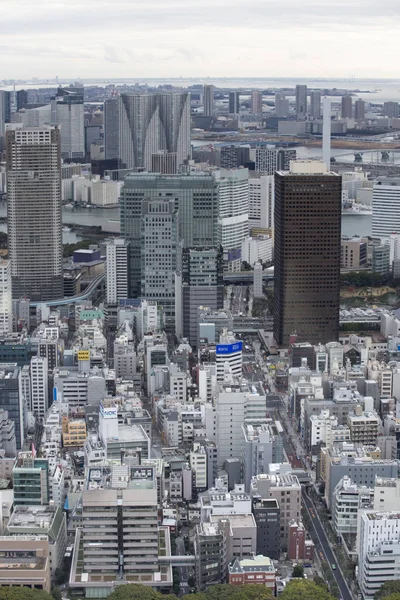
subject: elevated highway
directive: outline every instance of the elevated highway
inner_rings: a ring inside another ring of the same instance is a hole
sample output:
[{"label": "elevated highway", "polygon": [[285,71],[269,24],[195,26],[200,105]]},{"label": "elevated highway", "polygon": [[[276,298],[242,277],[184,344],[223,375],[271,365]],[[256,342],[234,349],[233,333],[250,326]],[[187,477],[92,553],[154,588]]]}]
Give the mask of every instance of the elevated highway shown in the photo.
[{"label": "elevated highway", "polygon": [[74,296],[57,299],[49,301],[39,302],[35,302],[30,304],[31,307],[35,307],[43,304],[47,306],[52,307],[64,306],[81,302],[88,299],[96,292],[99,285],[105,281],[105,274],[97,276],[82,293]]}]

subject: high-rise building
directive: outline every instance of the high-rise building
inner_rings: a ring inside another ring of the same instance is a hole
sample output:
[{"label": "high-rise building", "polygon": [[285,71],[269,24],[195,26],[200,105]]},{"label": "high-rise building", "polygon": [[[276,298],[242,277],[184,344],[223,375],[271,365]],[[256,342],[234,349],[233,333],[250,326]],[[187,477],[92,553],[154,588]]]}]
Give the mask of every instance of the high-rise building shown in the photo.
[{"label": "high-rise building", "polygon": [[298,121],[302,120],[306,120],[307,116],[307,85],[296,85],[295,95],[296,97],[296,118]]},{"label": "high-rise building", "polygon": [[61,133],[61,154],[62,158],[83,158],[85,154],[84,106],[84,100],[83,89],[74,87],[66,89],[59,88],[56,95],[51,101],[51,123],[59,125]]},{"label": "high-rise building", "polygon": [[121,300],[129,297],[129,245],[123,238],[115,238],[107,244],[106,251],[106,296],[108,304],[116,304]]},{"label": "high-rise building", "polygon": [[373,187],[373,205],[372,228],[372,233],[373,237],[382,238],[387,238],[394,232],[400,232],[400,177],[378,177],[375,181]]},{"label": "high-rise building", "polygon": [[257,90],[252,90],[251,95],[251,110],[252,114],[259,115],[263,114],[262,113],[262,92]]},{"label": "high-rise building", "polygon": [[267,175],[273,175],[278,170],[289,170],[290,161],[296,159],[296,149],[269,148],[264,146],[256,146],[255,171],[262,172]]},{"label": "high-rise building", "polygon": [[274,227],[274,177],[271,175],[264,175],[260,172],[249,172],[250,176],[249,181],[249,227],[268,229]]},{"label": "high-rise building", "polygon": [[221,168],[226,169],[234,169],[238,168],[242,166],[246,166],[250,159],[250,146],[238,145],[231,144],[231,145],[222,146],[220,152],[220,163]]},{"label": "high-rise building", "polygon": [[240,93],[237,91],[230,91],[229,94],[229,113],[235,115],[239,114],[240,110]]},{"label": "high-rise building", "polygon": [[4,334],[11,333],[13,328],[12,294],[11,261],[0,258],[0,334]]},{"label": "high-rise building", "polygon": [[249,228],[248,223],[249,201],[249,181],[247,169],[225,170],[223,169],[215,174],[219,182],[219,213],[218,217],[219,237],[219,244],[223,245],[224,259],[229,270],[229,264],[233,269],[241,257],[241,245],[248,235]]},{"label": "high-rise building", "polygon": [[390,247],[385,244],[379,244],[373,246],[372,259],[372,271],[383,276],[388,275],[390,270]]},{"label": "high-rise building", "polygon": [[213,310],[223,308],[224,289],[223,278],[223,253],[221,247],[204,247],[202,248],[184,248],[182,258],[182,272],[177,274],[177,280],[176,300],[181,302],[180,312],[176,316],[176,327],[177,337],[186,337],[192,347],[197,347],[198,343],[197,336],[198,332],[197,321],[198,307],[206,306]]},{"label": "high-rise building", "polygon": [[177,166],[182,165],[190,156],[190,94],[186,92],[177,93],[134,94],[122,94],[118,99],[119,123],[119,147],[118,156],[120,163],[120,168],[142,168],[150,170],[152,166],[152,155],[161,150],[165,150],[170,153],[176,153]]},{"label": "high-rise building", "polygon": [[275,113],[276,117],[281,118],[287,118],[289,115],[289,99],[285,98],[284,94],[279,93],[275,93]]},{"label": "high-rise building", "polygon": [[104,101],[104,131],[105,153],[105,160],[119,158],[119,116],[120,102],[117,97],[113,97]]},{"label": "high-rise building", "polygon": [[389,102],[384,102],[383,107],[383,116],[385,116],[391,118],[398,118],[399,116],[399,102],[391,101],[387,101]]},{"label": "high-rise building", "polygon": [[352,118],[352,97],[349,95],[345,95],[347,96],[342,96],[341,103],[341,116],[343,119]]},{"label": "high-rise building", "polygon": [[16,110],[18,111],[24,108],[28,105],[28,94],[27,90],[18,90],[16,93]]},{"label": "high-rise building", "polygon": [[204,115],[207,116],[213,116],[214,114],[214,85],[209,85],[205,84],[203,90],[203,97]]},{"label": "high-rise building", "polygon": [[321,91],[319,90],[315,90],[311,92],[310,97],[311,102],[310,105],[310,115],[312,119],[316,120],[321,118]]},{"label": "high-rise building", "polygon": [[1,143],[3,148],[4,144],[4,140],[1,139],[5,137],[5,124],[11,122],[11,93],[6,91],[0,90],[0,145]]},{"label": "high-rise building", "polygon": [[16,363],[0,363],[0,410],[7,411],[9,419],[14,422],[15,429],[16,445],[18,450],[22,450],[24,439],[24,409],[22,396],[21,371]]},{"label": "high-rise building", "polygon": [[364,119],[365,115],[365,102],[361,99],[359,99],[355,101],[355,119]]},{"label": "high-rise building", "polygon": [[47,359],[42,357],[32,357],[31,362],[31,409],[33,413],[39,421],[43,420],[48,408],[48,368]]},{"label": "high-rise building", "polygon": [[275,263],[274,318],[274,335],[278,344],[287,345],[292,334],[297,333],[297,342],[308,341],[313,344],[337,340],[339,332],[339,301],[340,279],[341,237],[341,177],[332,172],[328,172],[323,161],[293,161],[289,172],[280,171],[275,174],[275,236],[274,259]]},{"label": "high-rise building", "polygon": [[175,313],[175,273],[180,262],[179,253],[180,249],[179,238],[179,222],[178,211],[175,205],[175,200],[170,198],[162,198],[157,200],[144,200],[142,204],[141,225],[141,296],[148,300],[155,300],[165,310],[166,325],[174,323]]},{"label": "high-rise building", "polygon": [[125,179],[121,195],[121,232],[125,239],[130,242],[129,285],[130,297],[139,297],[141,293],[140,283],[141,279],[141,252],[140,239],[141,207],[143,199],[155,199],[168,197],[176,199],[179,212],[179,234],[178,239],[183,241],[183,247],[218,246],[218,182],[212,173],[190,172],[176,175],[165,175],[146,173],[131,173]]},{"label": "high-rise building", "polygon": [[165,150],[161,150],[151,156],[151,171],[154,172],[164,174],[177,174],[177,156],[176,152],[168,152]]},{"label": "high-rise building", "polygon": [[8,221],[8,242],[11,265],[13,298],[28,297],[34,301],[44,301],[63,297],[62,244],[61,221],[61,181],[60,130],[46,125],[40,128],[19,128],[7,131],[6,138],[7,153],[6,158],[8,189],[7,215]]},{"label": "high-rise building", "polygon": [[16,506],[23,505],[45,505],[49,504],[50,497],[49,476],[49,464],[47,459],[37,458],[36,459],[33,452],[23,452],[20,456],[13,469],[14,495],[14,503]]}]

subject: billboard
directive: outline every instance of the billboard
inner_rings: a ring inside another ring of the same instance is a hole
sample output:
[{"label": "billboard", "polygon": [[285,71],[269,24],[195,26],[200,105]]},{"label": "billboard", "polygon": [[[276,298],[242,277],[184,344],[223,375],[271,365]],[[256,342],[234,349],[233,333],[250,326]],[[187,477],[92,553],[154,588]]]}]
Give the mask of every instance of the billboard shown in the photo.
[{"label": "billboard", "polygon": [[106,419],[117,418],[117,410],[118,410],[116,405],[108,406],[104,406],[101,402],[100,405],[100,413],[102,417]]},{"label": "billboard", "polygon": [[78,351],[78,360],[81,361],[85,361],[90,360],[90,350],[80,350],[82,351]]},{"label": "billboard", "polygon": [[233,353],[242,351],[243,342],[241,341],[240,341],[233,344],[217,344],[216,347],[216,354],[217,356],[222,355],[232,354]]}]

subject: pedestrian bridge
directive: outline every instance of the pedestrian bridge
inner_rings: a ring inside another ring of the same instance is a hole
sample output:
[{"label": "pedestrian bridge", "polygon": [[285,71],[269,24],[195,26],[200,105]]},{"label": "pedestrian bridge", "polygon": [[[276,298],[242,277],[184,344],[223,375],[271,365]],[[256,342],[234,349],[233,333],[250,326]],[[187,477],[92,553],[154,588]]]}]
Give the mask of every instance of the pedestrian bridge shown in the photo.
[{"label": "pedestrian bridge", "polygon": [[159,556],[159,562],[162,564],[168,564],[174,567],[180,567],[195,566],[195,555],[185,555],[183,556]]}]

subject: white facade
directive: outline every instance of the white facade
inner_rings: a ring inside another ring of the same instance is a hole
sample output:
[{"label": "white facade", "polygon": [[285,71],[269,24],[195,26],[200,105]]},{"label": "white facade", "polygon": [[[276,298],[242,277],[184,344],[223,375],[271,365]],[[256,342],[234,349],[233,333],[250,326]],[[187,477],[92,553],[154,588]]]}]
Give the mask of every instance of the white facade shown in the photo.
[{"label": "white facade", "polygon": [[332,428],[338,426],[338,421],[336,417],[330,416],[329,409],[325,409],[321,411],[320,415],[310,415],[310,443],[311,447],[316,446],[322,443],[325,444],[327,440],[327,434]]},{"label": "white facade", "polygon": [[389,512],[398,510],[400,506],[400,479],[388,478],[381,478],[377,477],[375,481],[374,494],[374,501],[373,506],[374,510]]},{"label": "white facade", "polygon": [[254,265],[253,286],[253,294],[254,298],[262,298],[263,296],[263,271],[262,264],[258,263]]},{"label": "white facade", "polygon": [[373,510],[367,510],[360,513],[357,542],[358,564],[358,582],[362,596],[364,600],[372,600],[383,584],[389,581],[397,580],[400,567],[400,512],[377,512]]},{"label": "white facade", "polygon": [[12,332],[12,289],[11,268],[11,264],[10,260],[0,259],[0,334],[3,334]]},{"label": "white facade", "polygon": [[82,99],[82,103],[70,104],[65,104],[60,102],[56,102],[56,121],[61,130],[61,156],[64,158],[83,158],[85,155],[85,142],[84,119],[84,105]]},{"label": "white facade", "polygon": [[338,535],[352,533],[357,533],[358,514],[360,509],[370,508],[374,495],[374,490],[365,486],[359,486],[353,483],[349,477],[345,476],[340,481],[335,488],[333,494],[332,509],[333,525]]},{"label": "white facade", "polygon": [[107,303],[112,304],[117,304],[119,300],[128,298],[128,267],[129,245],[123,238],[115,238],[107,244],[106,253],[106,273]]},{"label": "white facade", "polygon": [[40,357],[33,357],[30,364],[31,368],[31,409],[35,416],[40,420],[44,418],[48,408],[48,372],[47,359]]},{"label": "white facade", "polygon": [[253,266],[259,261],[264,262],[270,262],[272,258],[273,247],[272,238],[265,234],[265,235],[260,234],[256,237],[247,237],[242,244],[242,260]]},{"label": "white facade", "polygon": [[198,443],[193,443],[193,449],[190,453],[190,466],[193,472],[194,478],[194,486],[198,489],[207,489],[207,456],[204,447]]},{"label": "white facade", "polygon": [[242,365],[243,361],[242,342],[235,339],[235,337],[226,333],[220,335],[220,342],[216,347],[216,363],[217,381],[224,381],[225,375],[226,372],[230,372],[234,377],[242,377]]},{"label": "white facade", "polygon": [[249,227],[272,228],[274,224],[274,176],[261,175],[260,177],[249,176]]},{"label": "white facade", "polygon": [[400,177],[380,177],[376,179],[373,188],[373,204],[372,233],[373,237],[383,238],[388,237],[393,233],[400,232]]},{"label": "white facade", "polygon": [[101,180],[97,181],[91,181],[91,204],[98,206],[117,205],[119,201],[120,192],[123,184],[124,183],[120,181]]},{"label": "white facade", "polygon": [[393,233],[387,237],[382,239],[382,244],[390,246],[390,255],[389,259],[391,265],[394,260],[400,259],[400,235]]},{"label": "white facade", "polygon": [[219,231],[219,239],[224,251],[224,256],[229,250],[240,249],[243,241],[248,236],[249,226],[249,178],[247,169],[236,169],[228,170],[222,169],[218,174],[219,178],[219,213],[218,217]]}]

